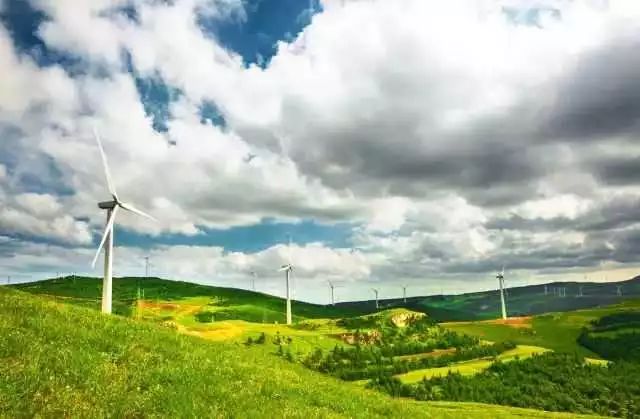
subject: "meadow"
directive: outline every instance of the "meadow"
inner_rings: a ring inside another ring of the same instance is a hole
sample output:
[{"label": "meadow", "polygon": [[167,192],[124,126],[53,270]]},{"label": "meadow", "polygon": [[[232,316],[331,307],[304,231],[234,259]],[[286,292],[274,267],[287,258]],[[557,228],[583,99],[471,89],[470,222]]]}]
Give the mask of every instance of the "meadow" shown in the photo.
[{"label": "meadow", "polygon": [[593,321],[608,315],[621,312],[631,312],[640,310],[640,299],[624,301],[610,306],[560,313],[550,313],[513,320],[511,324],[498,320],[467,322],[458,322],[442,323],[441,325],[450,330],[475,336],[492,341],[511,341],[521,345],[530,345],[544,347],[559,352],[572,353],[591,358],[600,358],[599,355],[579,344],[578,340],[583,328],[588,327]]},{"label": "meadow", "polygon": [[[491,402],[523,406],[510,399],[478,398],[475,389],[461,395],[442,393],[442,397],[433,396],[434,387],[427,387],[424,380],[446,380],[449,376],[454,382],[472,389],[478,384],[474,381],[457,381],[459,377],[480,382],[497,365],[517,365],[544,353],[573,353],[588,364],[596,362],[602,355],[580,344],[578,340],[586,328],[608,315],[638,312],[640,301],[623,301],[614,306],[501,320],[439,323],[423,313],[400,308],[372,312],[369,306],[335,307],[293,302],[294,324],[290,326],[283,324],[284,299],[250,291],[200,285],[154,278],[117,278],[114,282],[114,306],[118,315],[113,317],[132,325],[154,328],[160,333],[184,336],[206,345],[215,345],[215,351],[234,351],[236,362],[247,364],[254,362],[277,363],[281,369],[298,371],[311,377],[321,377],[337,387],[370,393],[368,387],[397,396],[406,396],[442,404],[443,400]],[[37,300],[63,311],[74,310],[98,314],[101,282],[93,278],[59,278],[51,280],[10,287],[36,296]],[[601,405],[581,405],[576,407],[558,402],[558,409],[578,413],[608,413]],[[628,331],[615,324],[597,332],[601,334]],[[593,367],[607,368],[607,361],[601,361]],[[529,407],[543,406],[534,398]],[[618,414],[621,408],[617,405],[609,414]],[[283,380],[268,385],[285,385]],[[535,388],[527,391],[537,394]],[[436,404],[428,408],[442,407]]]},{"label": "meadow", "polygon": [[180,334],[159,325],[116,316],[105,316],[95,310],[1,287],[0,295],[0,363],[0,417],[281,417],[436,417],[441,418],[580,417],[576,415],[554,414],[531,410],[469,403],[429,403],[390,398],[384,394],[344,383],[273,356],[273,347],[214,342]]}]

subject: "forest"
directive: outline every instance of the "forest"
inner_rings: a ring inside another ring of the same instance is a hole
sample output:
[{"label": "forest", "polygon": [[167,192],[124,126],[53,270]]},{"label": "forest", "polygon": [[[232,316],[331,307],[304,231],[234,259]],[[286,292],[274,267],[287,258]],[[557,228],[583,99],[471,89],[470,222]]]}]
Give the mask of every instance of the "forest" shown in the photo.
[{"label": "forest", "polygon": [[593,322],[590,328],[584,328],[578,338],[578,342],[582,345],[606,359],[613,360],[617,360],[640,361],[640,312],[622,312],[602,317]]},{"label": "forest", "polygon": [[573,355],[553,353],[546,353],[524,360],[513,361],[508,363],[496,362],[486,370],[476,375],[464,377],[456,373],[424,380],[417,384],[409,385],[390,375],[380,376],[370,382],[368,386],[385,391],[394,396],[412,397],[421,400],[467,401],[541,409],[551,411],[563,411],[581,413],[591,413],[619,417],[640,417],[640,363],[620,362],[612,363],[608,366],[586,364],[583,358]]}]

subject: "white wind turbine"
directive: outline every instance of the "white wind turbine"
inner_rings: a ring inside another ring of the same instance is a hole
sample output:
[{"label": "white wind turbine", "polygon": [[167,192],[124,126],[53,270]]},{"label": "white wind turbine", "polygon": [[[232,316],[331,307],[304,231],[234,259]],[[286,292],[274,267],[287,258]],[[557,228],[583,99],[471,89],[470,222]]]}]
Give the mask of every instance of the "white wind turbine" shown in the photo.
[{"label": "white wind turbine", "polygon": [[507,313],[505,301],[504,290],[504,267],[503,265],[502,270],[502,271],[497,274],[496,278],[497,278],[499,282],[499,286],[501,301],[502,319],[507,319]]},{"label": "white wind turbine", "polygon": [[331,294],[331,305],[334,306],[335,306],[335,301],[334,292],[335,288],[339,288],[336,284],[329,280],[330,281],[327,281],[330,288]]},{"label": "white wind turbine", "polygon": [[288,264],[285,264],[280,267],[279,271],[285,271],[286,289],[286,324],[291,326],[292,322],[291,302],[290,295],[290,275],[293,269],[291,258],[291,236],[289,236],[288,257]]},{"label": "white wind turbine", "polygon": [[375,288],[370,289],[374,292],[375,296],[375,305],[377,311],[379,308],[379,304],[378,300],[379,294],[379,290]]},{"label": "white wind turbine", "polygon": [[92,267],[95,267],[97,259],[102,249],[104,248],[104,274],[102,296],[102,312],[110,314],[112,310],[112,266],[114,226],[115,218],[119,208],[126,210],[156,221],[153,217],[137,209],[130,204],[121,201],[118,197],[111,177],[106,158],[97,130],[94,127],[94,134],[101,156],[104,168],[108,189],[112,198],[111,200],[98,203],[99,208],[107,210],[107,219],[105,229],[101,240],[92,263]]}]

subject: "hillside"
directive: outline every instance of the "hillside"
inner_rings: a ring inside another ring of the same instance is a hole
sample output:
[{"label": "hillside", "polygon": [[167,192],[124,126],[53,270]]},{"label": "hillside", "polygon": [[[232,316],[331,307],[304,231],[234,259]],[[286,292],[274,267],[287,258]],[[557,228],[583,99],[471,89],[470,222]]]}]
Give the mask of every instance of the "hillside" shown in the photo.
[{"label": "hillside", "polygon": [[[113,307],[114,313],[126,316],[132,316],[137,300],[143,300],[148,308],[153,308],[154,302],[177,303],[192,311],[207,308],[203,311],[214,313],[215,320],[242,320],[260,323],[283,323],[285,319],[284,308],[286,303],[280,297],[239,289],[201,285],[187,282],[173,281],[157,278],[134,278],[113,278]],[[83,277],[72,277],[71,276],[15,285],[10,287],[27,292],[46,296],[69,303],[99,309],[103,281],[99,278]],[[307,303],[293,300],[292,305],[294,321],[318,318],[338,318],[354,316],[369,312],[360,308],[334,307]]]},{"label": "hillside", "polygon": [[113,316],[107,317],[94,310],[53,301],[2,287],[0,293],[0,363],[0,417],[63,416],[69,417],[92,416],[137,417],[146,416],[181,417],[424,417],[461,418],[540,417],[578,417],[574,415],[549,414],[537,411],[467,403],[423,403],[389,397],[329,378],[276,358],[260,348],[210,342],[170,331],[154,325]]},{"label": "hillside", "polygon": [[[628,300],[640,299],[640,276],[626,281],[606,283],[583,282],[562,282],[547,284],[548,295],[545,295],[545,284],[528,286],[508,288],[506,295],[509,316],[525,316],[550,312],[560,312],[605,306]],[[401,299],[392,299],[380,300],[380,305],[385,308],[402,307],[426,313],[437,321],[457,321],[494,319],[500,317],[500,301],[499,292],[495,290],[457,295],[442,295],[408,298],[406,303]],[[374,300],[338,303],[337,307],[356,310],[367,310],[374,306]],[[554,295],[554,288],[566,288],[566,297]],[[621,286],[622,296],[617,295],[617,286]],[[582,294],[579,293],[582,286]]]},{"label": "hillside", "polygon": [[506,322],[499,320],[442,323],[441,325],[450,330],[497,342],[511,341],[523,345],[535,345],[566,353],[576,353],[583,356],[598,358],[598,355],[578,343],[578,339],[583,328],[587,327],[594,321],[608,315],[640,311],[640,299],[626,301],[603,307],[565,312],[542,314],[530,317],[516,318]]}]

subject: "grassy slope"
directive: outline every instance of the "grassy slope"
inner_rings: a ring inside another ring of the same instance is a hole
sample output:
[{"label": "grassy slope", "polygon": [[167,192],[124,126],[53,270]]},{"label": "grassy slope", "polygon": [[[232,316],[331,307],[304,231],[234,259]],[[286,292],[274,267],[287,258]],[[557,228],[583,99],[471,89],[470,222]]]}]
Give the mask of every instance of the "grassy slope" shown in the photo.
[{"label": "grassy slope", "polygon": [[[568,282],[549,284],[549,295],[544,295],[544,285],[527,286],[508,289],[507,304],[511,316],[538,314],[549,312],[562,312],[608,305],[631,299],[640,299],[640,276],[631,280],[613,283],[582,283]],[[407,304],[400,299],[382,300],[381,304],[385,307],[404,307],[417,311],[422,311],[439,321],[482,320],[500,318],[500,299],[497,290],[466,294],[407,298]],[[338,303],[340,307],[356,309],[364,309],[373,305],[372,301]],[[563,298],[554,296],[552,291],[553,287],[565,287],[567,296]],[[617,285],[623,285],[623,296],[617,296]],[[578,298],[577,294],[582,284],[584,296]]]},{"label": "grassy slope", "polygon": [[[56,302],[3,288],[0,292],[0,334],[4,337],[0,342],[0,417],[63,416],[81,417],[85,416],[252,417],[449,417],[453,418],[546,417],[552,416],[535,411],[502,407],[460,403],[429,404],[390,398],[381,394],[347,385],[268,355],[265,350],[234,345],[213,343],[116,316],[106,317],[95,311]],[[552,415],[559,417],[576,417],[571,415]]]},{"label": "grassy slope", "polygon": [[583,356],[598,358],[595,354],[578,344],[576,340],[582,328],[594,320],[605,315],[627,310],[638,310],[640,306],[640,300],[631,300],[605,307],[581,310],[563,313],[552,313],[535,316],[531,319],[531,328],[515,328],[511,326],[489,322],[445,323],[441,325],[458,332],[474,335],[495,342],[510,340],[518,344],[546,347],[555,351],[571,353],[576,352]]},{"label": "grassy slope", "polygon": [[[442,376],[446,375],[450,372],[456,372],[465,375],[472,375],[482,371],[488,368],[493,364],[494,360],[490,358],[485,359],[477,359],[455,363],[447,367],[431,368],[411,371],[405,374],[397,375],[398,378],[405,383],[413,383],[421,381],[424,377],[429,378],[436,376]],[[548,349],[534,346],[520,345],[514,349],[504,352],[495,358],[503,362],[508,362],[517,359],[525,359],[537,354],[543,353],[548,351]]]},{"label": "grassy slope", "polygon": [[[113,291],[113,309],[115,313],[131,317],[139,286],[146,301],[174,302],[189,306],[200,306],[215,312],[215,320],[240,320],[270,323],[285,321],[284,309],[285,303],[282,298],[255,292],[238,289],[208,286],[185,282],[172,281],[155,278],[114,278]],[[99,308],[103,280],[96,278],[66,277],[11,286],[21,290],[36,294],[44,294],[73,304]],[[326,306],[293,301],[292,306],[295,321],[316,318],[335,318],[355,316],[366,313],[366,310]]]}]

